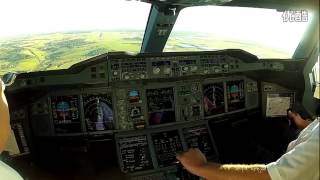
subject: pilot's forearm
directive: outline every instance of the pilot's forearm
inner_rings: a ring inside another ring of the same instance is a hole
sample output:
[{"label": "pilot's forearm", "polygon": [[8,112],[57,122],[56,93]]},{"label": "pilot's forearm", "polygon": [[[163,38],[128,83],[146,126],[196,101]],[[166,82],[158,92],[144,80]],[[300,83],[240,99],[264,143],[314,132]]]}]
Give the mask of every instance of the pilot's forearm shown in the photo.
[{"label": "pilot's forearm", "polygon": [[222,165],[215,163],[207,163],[207,164],[201,167],[196,170],[197,175],[208,180],[235,180],[233,179],[242,180],[271,180],[271,179],[268,173],[265,165]]},{"label": "pilot's forearm", "polygon": [[9,119],[9,111],[7,101],[5,97],[4,93],[1,89],[0,94],[1,92],[0,97],[0,154],[6,144],[7,138],[7,137],[9,133],[10,128]]}]

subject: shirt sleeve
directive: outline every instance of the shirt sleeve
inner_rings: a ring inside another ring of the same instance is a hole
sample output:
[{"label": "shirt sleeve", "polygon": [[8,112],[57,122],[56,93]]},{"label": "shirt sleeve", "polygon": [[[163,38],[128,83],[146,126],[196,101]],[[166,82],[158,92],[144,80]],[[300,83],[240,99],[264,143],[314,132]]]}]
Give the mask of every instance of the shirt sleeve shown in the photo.
[{"label": "shirt sleeve", "polygon": [[0,179],[3,180],[23,180],[23,178],[13,169],[4,163],[0,160]]},{"label": "shirt sleeve", "polygon": [[301,143],[291,150],[285,154],[276,161],[269,164],[267,164],[267,170],[272,180],[299,180],[303,179],[314,180],[319,180],[319,125],[316,130],[312,132],[311,137],[304,142]]}]

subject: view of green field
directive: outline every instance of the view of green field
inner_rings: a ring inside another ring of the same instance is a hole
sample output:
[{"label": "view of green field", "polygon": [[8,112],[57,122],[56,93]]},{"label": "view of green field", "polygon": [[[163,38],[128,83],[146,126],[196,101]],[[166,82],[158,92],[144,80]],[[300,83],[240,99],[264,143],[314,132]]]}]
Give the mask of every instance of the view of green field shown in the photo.
[{"label": "view of green field", "polygon": [[[120,51],[139,52],[143,37],[143,31],[89,31],[85,32],[74,32],[58,33],[31,35],[0,39],[0,65],[1,69],[0,74],[11,71],[18,72],[23,72],[40,71],[69,68],[71,65],[101,54],[114,51]],[[237,40],[225,40],[221,38],[207,35],[202,33],[180,32],[180,33],[175,32],[170,37],[164,51],[191,51],[216,50],[230,48],[238,48],[248,51],[261,57],[276,58],[288,58],[288,53],[275,50],[268,47],[259,46],[258,44],[238,42]]]}]

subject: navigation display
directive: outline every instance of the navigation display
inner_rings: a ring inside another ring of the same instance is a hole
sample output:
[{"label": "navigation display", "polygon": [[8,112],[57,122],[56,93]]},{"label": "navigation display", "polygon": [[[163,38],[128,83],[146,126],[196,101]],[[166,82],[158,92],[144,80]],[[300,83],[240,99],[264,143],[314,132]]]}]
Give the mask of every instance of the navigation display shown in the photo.
[{"label": "navigation display", "polygon": [[224,92],[223,82],[218,82],[220,83],[215,83],[203,85],[203,89],[204,113],[205,116],[211,116],[217,114],[224,113],[225,111]]},{"label": "navigation display", "polygon": [[119,141],[119,145],[120,159],[122,167],[124,172],[132,172],[153,169],[153,165],[149,150],[147,138],[144,134],[143,136],[135,136],[120,138]]},{"label": "navigation display", "polygon": [[175,117],[174,102],[174,92],[173,88],[161,88],[157,89],[148,89],[146,92],[147,98],[147,102],[149,121],[149,125],[156,125],[168,123],[176,121]]},{"label": "navigation display", "polygon": [[155,154],[156,154],[159,167],[164,167],[172,165],[174,165],[174,162],[176,162],[176,156],[177,152],[182,152],[183,150],[179,134],[177,130],[173,130],[173,131],[160,132],[158,133],[152,134],[152,139],[154,146],[155,150]]},{"label": "navigation display", "polygon": [[84,95],[83,97],[83,101],[85,118],[86,126],[88,131],[95,131],[110,130],[114,129],[113,115],[112,106],[112,97],[108,94],[103,94],[99,95]]},{"label": "navigation display", "polygon": [[236,80],[234,81],[228,81],[226,84],[227,93],[227,97],[228,111],[232,111],[241,109],[245,108],[245,98],[244,85],[244,81],[242,80]]},{"label": "navigation display", "polygon": [[55,132],[58,133],[70,133],[81,132],[81,124],[79,114],[79,99],[77,95],[71,95],[69,96],[52,96],[51,99],[52,116],[54,124]]},{"label": "navigation display", "polygon": [[288,109],[293,107],[294,99],[294,93],[270,93],[268,94],[267,95],[266,114],[267,118],[268,117],[287,116],[287,111]]},{"label": "navigation display", "polygon": [[198,126],[190,128],[187,128],[183,129],[183,132],[188,148],[199,148],[201,151],[203,153],[208,157],[215,155],[213,146],[208,129],[207,127],[203,125],[204,126]]}]

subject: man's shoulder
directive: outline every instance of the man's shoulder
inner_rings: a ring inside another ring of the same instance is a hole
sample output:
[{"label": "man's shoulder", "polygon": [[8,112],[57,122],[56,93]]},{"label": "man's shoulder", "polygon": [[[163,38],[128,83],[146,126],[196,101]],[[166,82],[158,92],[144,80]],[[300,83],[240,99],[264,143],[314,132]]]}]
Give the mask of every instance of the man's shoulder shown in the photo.
[{"label": "man's shoulder", "polygon": [[23,180],[21,176],[13,169],[0,160],[0,179],[13,180]]}]

